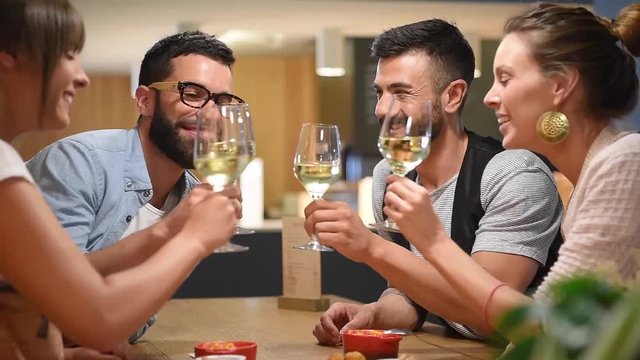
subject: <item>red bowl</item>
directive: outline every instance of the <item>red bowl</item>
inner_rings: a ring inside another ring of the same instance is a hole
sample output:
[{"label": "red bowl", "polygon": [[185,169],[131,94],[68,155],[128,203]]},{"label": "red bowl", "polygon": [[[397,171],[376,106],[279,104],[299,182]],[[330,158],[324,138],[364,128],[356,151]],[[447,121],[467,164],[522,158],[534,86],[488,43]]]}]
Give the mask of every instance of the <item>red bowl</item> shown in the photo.
[{"label": "red bowl", "polygon": [[397,358],[399,349],[399,343],[402,339],[402,335],[392,334],[384,334],[383,330],[363,329],[357,330],[347,330],[342,333],[343,350],[345,354],[348,352],[357,351],[363,354],[367,360],[373,360],[387,358]]},{"label": "red bowl", "polygon": [[257,345],[255,342],[245,341],[210,341],[204,342],[195,345],[194,350],[196,357],[208,355],[233,354],[244,355],[247,360],[256,360],[257,349]]}]

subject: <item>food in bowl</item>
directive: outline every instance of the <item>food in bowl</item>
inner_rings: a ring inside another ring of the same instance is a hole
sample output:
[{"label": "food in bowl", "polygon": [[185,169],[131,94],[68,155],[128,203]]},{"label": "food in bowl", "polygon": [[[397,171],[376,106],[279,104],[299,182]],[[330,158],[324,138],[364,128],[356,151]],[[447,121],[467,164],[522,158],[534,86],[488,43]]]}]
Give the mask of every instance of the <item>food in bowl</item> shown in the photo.
[{"label": "food in bowl", "polygon": [[195,345],[194,350],[196,358],[207,355],[218,355],[231,354],[244,355],[247,360],[256,360],[257,350],[257,345],[255,342],[245,341],[207,341]]},{"label": "food in bowl", "polygon": [[394,358],[398,356],[399,344],[402,338],[402,335],[392,334],[385,334],[383,330],[367,329],[360,329],[356,330],[348,330],[341,332],[343,345],[343,350],[345,354],[356,351],[362,353],[367,360],[374,360],[386,358]]},{"label": "food in bowl", "polygon": [[331,355],[330,356],[327,360],[366,360],[366,359],[362,353],[356,351],[354,352],[349,352],[345,354],[335,353]]}]

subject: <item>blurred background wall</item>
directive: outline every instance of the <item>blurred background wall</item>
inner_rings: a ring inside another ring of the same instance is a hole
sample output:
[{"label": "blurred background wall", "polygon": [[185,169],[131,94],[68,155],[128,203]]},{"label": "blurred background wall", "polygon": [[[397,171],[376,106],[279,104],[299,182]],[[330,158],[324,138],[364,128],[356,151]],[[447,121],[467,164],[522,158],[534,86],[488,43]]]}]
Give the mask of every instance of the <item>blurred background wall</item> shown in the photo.
[{"label": "blurred background wall", "polygon": [[[481,103],[493,80],[491,67],[504,18],[530,6],[533,1],[494,2],[426,1],[410,0],[388,1],[239,0],[235,2],[201,1],[176,1],[74,0],[75,4],[84,16],[87,30],[87,43],[83,55],[92,85],[77,95],[72,110],[72,125],[65,130],[24,136],[15,142],[25,160],[48,144],[67,135],[89,130],[108,128],[129,128],[135,125],[138,113],[131,95],[130,66],[137,67],[140,58],[153,43],[185,26],[185,19],[192,19],[204,31],[225,35],[225,29],[208,24],[202,16],[210,16],[217,25],[238,28],[245,24],[256,33],[265,34],[257,25],[290,27],[294,34],[292,43],[280,47],[269,45],[265,52],[265,39],[260,46],[227,41],[236,53],[237,62],[233,69],[235,92],[251,104],[257,145],[257,155],[264,159],[265,209],[278,209],[285,193],[301,191],[302,187],[293,176],[291,164],[301,123],[319,122],[339,124],[344,146],[362,157],[362,169],[350,171],[356,179],[370,174],[370,166],[380,158],[377,150],[378,122],[373,115],[375,96],[371,86],[375,72],[375,61],[369,57],[370,42],[376,34],[387,28],[431,17],[441,17],[457,23],[460,28],[478,38],[477,56],[480,61],[482,75],[473,82],[463,116],[466,126],[484,135],[500,138],[493,113]],[[345,75],[341,77],[319,77],[315,72],[314,34],[318,29],[317,23],[343,27],[345,41]],[[616,0],[596,0],[581,2],[611,17],[630,1]],[[113,9],[119,6],[130,7],[136,15],[127,20]],[[628,124],[640,128],[640,116],[637,110]],[[492,22],[491,29],[480,30],[470,19],[482,23]],[[132,50],[121,40],[127,37],[138,41]],[[370,14],[365,9],[383,4],[380,14]],[[212,6],[218,6],[226,11],[203,11]],[[383,16],[393,10],[403,17]],[[490,20],[477,7],[481,6],[485,14],[495,14]],[[265,16],[270,17],[271,23],[265,23]],[[177,7],[173,11],[164,6]],[[286,15],[292,11],[298,15]],[[233,15],[236,20],[226,18]]]}]

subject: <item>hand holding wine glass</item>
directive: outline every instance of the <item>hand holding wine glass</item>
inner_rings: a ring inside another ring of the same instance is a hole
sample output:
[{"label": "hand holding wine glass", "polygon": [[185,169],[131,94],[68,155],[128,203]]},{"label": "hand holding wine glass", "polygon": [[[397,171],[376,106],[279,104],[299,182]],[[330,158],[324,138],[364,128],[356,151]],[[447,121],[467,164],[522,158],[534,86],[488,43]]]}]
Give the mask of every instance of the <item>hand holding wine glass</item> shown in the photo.
[{"label": "hand holding wine glass", "polygon": [[[383,121],[378,142],[378,147],[381,153],[388,162],[394,175],[404,176],[418,165],[428,156],[430,147],[432,127],[432,106],[431,101],[417,103],[403,102],[393,98]],[[375,227],[390,231],[398,232],[398,226],[392,221],[387,219],[382,223],[370,224]]]},{"label": "hand holding wine glass", "polygon": [[[245,102],[240,104],[227,104],[202,107],[197,112],[198,125],[196,131],[194,154],[194,165],[205,178],[206,182],[212,185],[214,191],[222,191],[224,187],[233,184],[255,155],[255,145],[249,108]],[[214,252],[232,252],[247,251],[248,247],[230,243],[219,248]]]},{"label": "hand holding wine glass", "polygon": [[[303,185],[313,200],[319,200],[334,182],[339,179],[341,167],[340,160],[340,139],[338,127],[334,125],[305,123],[302,127],[296,153],[294,157],[293,166],[294,175]],[[317,235],[313,234],[308,242],[294,247],[298,249],[320,251],[333,251],[333,249],[318,243]]]}]

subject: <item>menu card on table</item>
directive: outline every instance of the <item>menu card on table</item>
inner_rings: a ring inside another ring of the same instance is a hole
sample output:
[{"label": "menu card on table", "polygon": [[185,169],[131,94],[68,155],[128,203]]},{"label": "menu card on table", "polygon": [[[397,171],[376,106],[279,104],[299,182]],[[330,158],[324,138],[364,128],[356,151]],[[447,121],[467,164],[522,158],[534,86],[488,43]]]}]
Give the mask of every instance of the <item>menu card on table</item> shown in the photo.
[{"label": "menu card on table", "polygon": [[283,270],[283,296],[278,299],[278,307],[288,309],[315,311],[327,310],[329,303],[328,299],[322,298],[321,277],[321,252],[295,249],[294,246],[305,243],[310,239],[304,229],[304,217],[283,217],[282,222],[282,248]]}]

